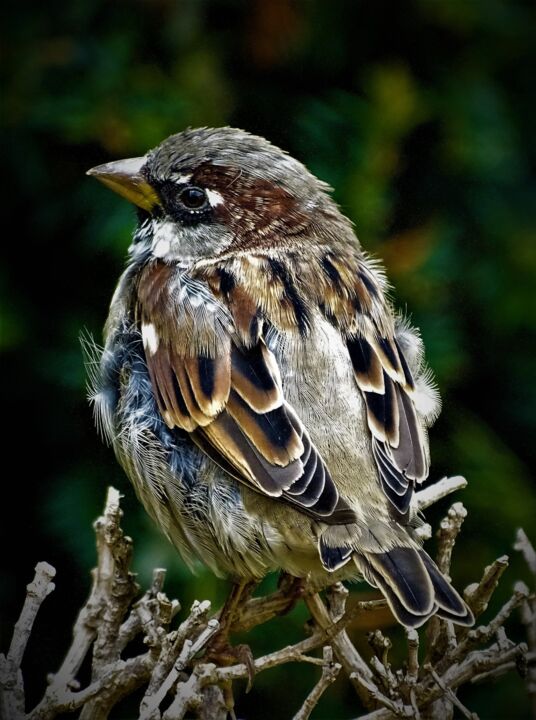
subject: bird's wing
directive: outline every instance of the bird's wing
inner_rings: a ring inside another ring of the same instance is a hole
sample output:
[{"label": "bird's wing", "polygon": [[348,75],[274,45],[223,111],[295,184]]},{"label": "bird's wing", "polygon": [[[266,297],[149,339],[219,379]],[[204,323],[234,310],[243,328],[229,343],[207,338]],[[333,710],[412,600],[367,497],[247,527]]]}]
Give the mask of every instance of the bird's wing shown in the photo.
[{"label": "bird's wing", "polygon": [[[429,465],[426,436],[423,423],[416,409],[416,381],[409,366],[423,363],[408,363],[405,344],[395,324],[391,307],[386,299],[387,285],[383,272],[375,262],[345,246],[338,254],[326,253],[310,260],[302,275],[307,283],[315,288],[317,306],[341,333],[347,345],[357,384],[365,401],[368,427],[371,434],[372,451],[377,467],[381,486],[392,504],[401,515],[407,514],[416,483],[422,482],[428,475]],[[433,395],[435,391],[431,387],[427,390]],[[409,333],[416,344],[417,339]]]},{"label": "bird's wing", "polygon": [[351,523],[356,517],[340,496],[327,468],[299,417],[285,399],[276,359],[265,344],[255,307],[234,295],[234,306],[228,307],[217,301],[204,284],[178,275],[172,276],[173,270],[162,264],[152,264],[146,268],[139,281],[137,312],[143,338],[148,369],[160,412],[168,426],[184,429],[210,457],[234,477],[258,492],[291,504],[303,512],[330,524]]},{"label": "bird's wing", "polygon": [[348,335],[346,341],[357,384],[362,393],[366,405],[368,426],[371,434],[372,450],[383,490],[396,509],[402,514],[406,513],[410,504],[415,484],[421,482],[427,477],[429,469],[425,435],[414,403],[415,382],[402,348],[395,335],[382,334],[374,324],[361,323],[361,331]]}]

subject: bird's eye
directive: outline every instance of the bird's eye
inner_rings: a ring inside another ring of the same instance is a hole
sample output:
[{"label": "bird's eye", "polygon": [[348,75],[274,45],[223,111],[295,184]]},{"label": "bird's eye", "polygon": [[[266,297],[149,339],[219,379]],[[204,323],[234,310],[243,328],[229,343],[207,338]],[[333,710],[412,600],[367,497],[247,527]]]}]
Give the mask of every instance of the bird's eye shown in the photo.
[{"label": "bird's eye", "polygon": [[183,206],[190,210],[199,210],[205,207],[208,201],[205,191],[199,187],[191,186],[183,189],[179,195],[179,200]]}]

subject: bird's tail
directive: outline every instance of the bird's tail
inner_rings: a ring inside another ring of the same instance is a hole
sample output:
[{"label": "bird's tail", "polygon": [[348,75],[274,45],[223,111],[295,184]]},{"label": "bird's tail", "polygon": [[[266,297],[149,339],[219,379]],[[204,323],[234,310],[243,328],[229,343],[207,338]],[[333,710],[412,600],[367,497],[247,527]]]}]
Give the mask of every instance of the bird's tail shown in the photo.
[{"label": "bird's tail", "polygon": [[384,553],[366,553],[353,556],[355,563],[367,581],[381,590],[394,614],[401,624],[410,627],[419,627],[434,614],[464,626],[474,625],[474,617],[470,609],[430,557],[424,550],[411,547],[396,547]]}]

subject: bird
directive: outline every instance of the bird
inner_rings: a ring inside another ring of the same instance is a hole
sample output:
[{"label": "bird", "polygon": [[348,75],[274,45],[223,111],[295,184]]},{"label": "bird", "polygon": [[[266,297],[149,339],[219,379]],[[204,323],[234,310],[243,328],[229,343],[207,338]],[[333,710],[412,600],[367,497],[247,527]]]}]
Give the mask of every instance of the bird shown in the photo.
[{"label": "bird", "polygon": [[434,615],[466,627],[474,623],[471,610],[422,546],[418,531],[423,522],[415,498],[416,487],[428,477],[430,461],[427,431],[440,412],[440,396],[425,360],[421,334],[394,308],[383,266],[363,249],[352,224],[332,198],[332,189],[297,160],[263,138],[233,127],[185,129],[140,157],[113,161],[90,169],[88,173],[137,207],[137,222],[124,271],[113,294],[101,348],[95,344],[90,365],[90,392],[98,427],[130,479],[147,512],[191,568],[199,560],[218,577],[228,577],[240,588],[278,570],[322,588],[341,580],[364,580],[381,591],[397,621],[409,628],[417,628]]}]

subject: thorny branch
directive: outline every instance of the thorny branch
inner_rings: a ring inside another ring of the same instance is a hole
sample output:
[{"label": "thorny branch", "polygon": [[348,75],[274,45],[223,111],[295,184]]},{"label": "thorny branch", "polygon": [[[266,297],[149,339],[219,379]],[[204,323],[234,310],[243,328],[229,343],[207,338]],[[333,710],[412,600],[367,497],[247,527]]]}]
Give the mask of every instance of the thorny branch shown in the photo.
[{"label": "thorny branch", "polygon": [[[195,602],[186,618],[174,629],[170,628],[181,607],[177,600],[169,600],[163,591],[166,570],[155,569],[151,587],[136,601],[139,589],[130,570],[133,543],[121,530],[120,493],[110,487],[103,515],[95,523],[98,559],[89,596],[74,625],[72,642],[58,671],[48,676],[48,686],[40,702],[29,710],[26,705],[22,665],[28,641],[41,604],[53,590],[54,567],[38,562],[7,655],[0,655],[0,717],[15,720],[47,720],[81,709],[81,720],[105,720],[115,705],[139,688],[145,688],[138,715],[141,720],[179,720],[187,715],[202,720],[225,720],[230,710],[226,690],[234,680],[249,679],[252,668],[241,663],[221,667],[205,660],[204,652],[220,625],[209,601]],[[297,720],[307,719],[326,690],[341,672],[348,678],[356,694],[356,707],[362,707],[360,720],[391,720],[396,717],[435,720],[451,719],[454,708],[466,718],[477,718],[455,694],[462,684],[490,681],[512,671],[524,672],[536,719],[536,604],[534,592],[518,581],[510,598],[488,623],[471,629],[457,629],[450,623],[433,617],[426,630],[426,654],[421,663],[418,656],[423,639],[416,630],[407,630],[407,660],[397,669],[390,663],[391,640],[378,630],[368,634],[373,657],[365,657],[352,642],[351,624],[366,617],[373,626],[376,612],[386,613],[384,600],[354,601],[347,609],[348,591],[340,582],[327,589],[324,599],[301,582],[286,576],[277,591],[268,596],[245,599],[236,616],[232,632],[249,630],[288,610],[298,598],[303,598],[311,615],[308,638],[253,660],[255,674],[286,663],[303,662],[321,667],[320,678],[293,717]],[[509,560],[505,555],[485,569],[481,579],[467,588],[464,596],[477,618],[486,610]],[[453,504],[438,531],[438,565],[448,575],[454,548],[466,511],[461,503]],[[446,478],[416,494],[418,507],[423,509],[466,484],[462,477]],[[519,607],[528,645],[508,640],[504,623]],[[536,554],[525,533],[519,529],[514,548],[522,553],[536,584]],[[147,649],[133,657],[125,658],[129,643],[140,635]],[[83,688],[78,678],[83,663],[91,654],[91,678]],[[429,526],[421,529],[423,535],[430,534]],[[313,654],[322,647],[322,657]]]}]

